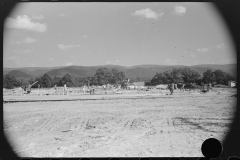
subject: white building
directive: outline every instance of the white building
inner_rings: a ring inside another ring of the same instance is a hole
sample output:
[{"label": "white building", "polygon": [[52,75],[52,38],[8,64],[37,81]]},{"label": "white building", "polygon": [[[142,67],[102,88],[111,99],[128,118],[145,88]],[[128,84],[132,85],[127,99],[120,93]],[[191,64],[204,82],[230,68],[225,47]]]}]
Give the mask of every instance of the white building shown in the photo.
[{"label": "white building", "polygon": [[129,89],[136,89],[143,88],[145,84],[145,82],[132,82],[134,83],[129,83],[127,87]]},{"label": "white building", "polygon": [[167,89],[168,85],[166,84],[160,84],[155,87],[158,89]]},{"label": "white building", "polygon": [[228,81],[228,86],[231,87],[235,87],[237,82],[233,81]]}]

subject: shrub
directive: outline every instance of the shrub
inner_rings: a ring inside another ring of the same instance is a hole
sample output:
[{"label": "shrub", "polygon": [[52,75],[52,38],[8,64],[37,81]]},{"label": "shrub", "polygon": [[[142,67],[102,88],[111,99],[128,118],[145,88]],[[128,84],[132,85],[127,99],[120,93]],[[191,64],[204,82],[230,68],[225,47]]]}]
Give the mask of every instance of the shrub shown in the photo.
[{"label": "shrub", "polygon": [[230,88],[226,85],[225,85],[217,84],[219,85],[214,85],[215,88]]},{"label": "shrub", "polygon": [[203,87],[195,84],[186,84],[184,88],[187,89],[201,89]]}]

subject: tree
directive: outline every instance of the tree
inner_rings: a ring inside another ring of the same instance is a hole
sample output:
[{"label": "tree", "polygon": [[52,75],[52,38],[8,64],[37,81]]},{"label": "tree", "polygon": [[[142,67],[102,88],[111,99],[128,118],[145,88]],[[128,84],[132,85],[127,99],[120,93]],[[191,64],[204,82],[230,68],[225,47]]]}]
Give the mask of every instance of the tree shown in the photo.
[{"label": "tree", "polygon": [[112,77],[111,73],[109,69],[104,67],[105,68],[99,68],[94,75],[94,78],[98,84],[99,85],[101,85],[109,83],[111,81],[111,77]]},{"label": "tree", "polygon": [[197,79],[195,83],[198,85],[201,85],[203,82],[203,80],[201,79]]},{"label": "tree", "polygon": [[93,77],[90,78],[90,83],[96,85],[101,85],[109,83],[112,84],[117,84],[122,82],[122,80],[126,78],[124,72],[118,70],[114,68],[110,70],[110,69],[103,67],[105,68],[100,68],[96,70],[96,72]]},{"label": "tree", "polygon": [[111,73],[110,82],[112,84],[116,84],[120,82],[122,82],[123,79],[125,79],[125,75],[124,72],[118,70],[114,68],[112,69],[111,69],[110,73],[111,71],[110,75]]},{"label": "tree", "polygon": [[35,82],[33,78],[30,78],[28,81],[28,85],[30,83],[31,84]]},{"label": "tree", "polygon": [[182,83],[183,82],[182,75],[182,69],[172,69],[174,70],[170,71],[170,75],[172,75],[168,77],[170,77],[169,80],[170,81],[174,83]]},{"label": "tree", "polygon": [[193,70],[192,70],[189,68],[185,68],[181,71],[182,75],[182,78],[185,84],[186,83],[196,83],[197,81],[198,80],[199,80],[201,76],[197,71]]},{"label": "tree", "polygon": [[173,83],[178,83],[183,82],[181,71],[181,69],[174,69],[172,70],[166,71],[162,74],[165,75],[160,78],[163,78],[164,76],[164,80],[162,81],[164,84]]},{"label": "tree", "polygon": [[52,87],[52,80],[50,76],[48,74],[44,74],[40,79],[42,85],[40,86],[44,87],[48,87],[46,88]]},{"label": "tree", "polygon": [[90,86],[93,85],[97,85],[98,84],[95,78],[93,77],[87,77],[84,82],[84,85]]},{"label": "tree", "polygon": [[21,85],[20,81],[15,78],[14,76],[10,75],[6,75],[4,76],[3,77],[3,88],[12,89],[15,87],[20,87]]},{"label": "tree", "polygon": [[227,74],[220,70],[216,70],[214,73],[217,85],[218,84],[226,84],[228,80],[227,78]]},{"label": "tree", "polygon": [[225,81],[224,82],[226,86],[228,83],[228,81],[232,81],[236,80],[234,77],[229,74],[225,73],[224,72],[225,77]]},{"label": "tree", "polygon": [[210,71],[212,70],[207,70],[207,71],[203,73],[203,78],[202,79],[204,83],[211,83],[215,82],[216,79],[215,78],[214,72]]},{"label": "tree", "polygon": [[84,77],[76,77],[75,80],[75,86],[78,86],[79,87],[84,85],[86,80],[86,78]]},{"label": "tree", "polygon": [[27,86],[28,84],[27,80],[25,80],[22,78],[18,81],[20,81],[20,85],[23,86]]},{"label": "tree", "polygon": [[150,85],[153,85],[164,84],[168,83],[168,76],[167,78],[166,73],[156,73],[156,75],[150,80],[151,81],[146,84]]},{"label": "tree", "polygon": [[59,82],[59,85],[62,86],[65,84],[69,87],[74,87],[75,85],[73,81],[73,77],[70,76],[72,75],[67,74],[66,75],[65,74]]},{"label": "tree", "polygon": [[146,84],[149,85],[167,84],[172,83],[194,83],[198,80],[200,79],[200,74],[197,72],[188,68],[183,68],[185,69],[178,68],[180,69],[175,69],[163,72],[164,73],[158,73]]},{"label": "tree", "polygon": [[174,82],[173,81],[173,77],[171,73],[171,71],[166,71],[163,73],[166,78],[165,82],[166,84]]},{"label": "tree", "polygon": [[62,78],[58,77],[55,76],[52,80],[53,85],[57,85],[55,84],[59,85],[59,83],[61,79]]}]

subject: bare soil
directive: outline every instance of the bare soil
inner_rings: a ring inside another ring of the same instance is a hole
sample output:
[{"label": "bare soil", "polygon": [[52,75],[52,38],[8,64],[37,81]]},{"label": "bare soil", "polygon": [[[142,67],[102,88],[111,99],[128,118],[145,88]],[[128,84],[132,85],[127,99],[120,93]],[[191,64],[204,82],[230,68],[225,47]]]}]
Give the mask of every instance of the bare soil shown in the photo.
[{"label": "bare soil", "polygon": [[[200,92],[186,92],[184,93],[176,92],[172,95],[158,94],[143,94],[113,95],[89,95],[75,101],[51,101],[25,102],[31,100],[35,97],[26,97],[24,102],[3,103],[4,117],[4,132],[15,151],[20,157],[163,157],[202,157],[201,146],[204,141],[209,138],[217,138],[221,143],[228,132],[236,110],[237,97],[231,96],[237,93],[237,89],[213,89],[212,91],[201,95]],[[4,100],[15,101],[18,99],[24,100],[22,97],[4,97]],[[54,97],[42,97],[42,101],[54,99]],[[68,96],[67,100],[74,99],[73,96]]]}]

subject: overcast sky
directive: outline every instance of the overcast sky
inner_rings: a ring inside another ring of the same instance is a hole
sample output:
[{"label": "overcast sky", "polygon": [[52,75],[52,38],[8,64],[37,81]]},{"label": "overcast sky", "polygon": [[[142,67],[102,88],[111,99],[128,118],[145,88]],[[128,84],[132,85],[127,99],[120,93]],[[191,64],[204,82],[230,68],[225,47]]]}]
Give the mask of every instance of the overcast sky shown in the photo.
[{"label": "overcast sky", "polygon": [[233,48],[232,40],[224,22],[215,9],[210,3],[107,3],[99,2],[101,3],[20,3],[8,17],[5,22],[3,56],[3,63],[4,67],[47,67],[73,65],[89,66],[111,64],[126,66],[145,64],[174,65],[220,64],[237,63],[235,50]]}]

